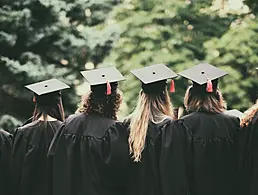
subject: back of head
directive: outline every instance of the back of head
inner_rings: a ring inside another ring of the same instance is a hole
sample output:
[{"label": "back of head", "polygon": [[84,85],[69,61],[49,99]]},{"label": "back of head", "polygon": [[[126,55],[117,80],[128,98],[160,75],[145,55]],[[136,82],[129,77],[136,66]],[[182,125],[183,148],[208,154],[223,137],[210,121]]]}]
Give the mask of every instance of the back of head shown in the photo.
[{"label": "back of head", "polygon": [[63,121],[64,121],[64,111],[62,102],[61,93],[59,90],[58,92],[54,92],[42,95],[38,95],[36,94],[34,95],[36,104],[33,116],[33,121],[38,120],[42,115],[45,122],[48,115],[58,120]]},{"label": "back of head", "polygon": [[157,123],[163,120],[168,117],[174,118],[172,106],[168,92],[166,86],[166,81],[165,80],[147,84],[142,84],[142,89],[139,95],[137,106],[133,112],[129,117],[130,123],[130,133],[129,138],[130,152],[133,156],[133,160],[137,162],[141,160],[141,154],[144,148],[145,140],[149,123],[151,121]]},{"label": "back of head", "polygon": [[121,104],[122,100],[122,97],[117,87],[118,87],[118,83],[116,82],[112,82],[114,83],[110,83],[111,87],[111,94],[107,95],[106,92],[106,84],[97,85],[95,86],[91,86],[91,91],[82,98],[80,106],[78,109],[78,112],[88,114],[98,114],[98,115],[114,119],[115,121],[117,118],[117,113]]},{"label": "back of head", "polygon": [[226,108],[226,104],[220,91],[218,87],[218,80],[213,80],[212,83],[213,88],[212,92],[207,92],[206,89],[206,85],[200,85],[196,83],[193,82],[193,85],[188,88],[185,95],[184,100],[184,104],[186,108],[187,111],[190,112],[201,111],[211,113],[219,113],[224,112]]}]

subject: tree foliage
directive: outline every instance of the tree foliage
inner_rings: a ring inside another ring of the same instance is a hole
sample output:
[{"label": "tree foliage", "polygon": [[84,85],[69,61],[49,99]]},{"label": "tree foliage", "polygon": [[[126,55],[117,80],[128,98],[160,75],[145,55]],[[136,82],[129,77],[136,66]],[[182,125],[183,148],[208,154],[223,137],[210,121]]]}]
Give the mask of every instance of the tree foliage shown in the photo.
[{"label": "tree foliage", "polygon": [[78,85],[82,79],[78,71],[85,69],[84,64],[89,61],[95,64],[101,62],[111,49],[113,41],[117,38],[117,29],[114,25],[107,27],[106,22],[109,13],[112,9],[119,1],[115,0],[25,0],[0,1],[0,42],[1,46],[0,51],[0,62],[1,74],[0,81],[1,85],[0,90],[0,117],[5,115],[4,119],[10,115],[9,121],[18,124],[13,119],[23,121],[32,114],[33,108],[31,93],[24,89],[24,85],[55,77],[61,79],[73,87],[70,90],[64,91],[64,101],[67,114],[74,112],[78,99],[74,97],[75,92],[73,86]]},{"label": "tree foliage", "polygon": [[[124,111],[126,115],[133,109],[140,86],[139,82],[130,74],[128,74],[128,70],[145,66],[157,63],[164,63],[171,67],[176,73],[194,65],[201,61],[210,60],[208,57],[208,48],[205,47],[206,43],[212,39],[216,39],[220,40],[230,29],[231,24],[240,16],[236,15],[227,15],[227,17],[221,17],[217,12],[210,9],[211,1],[176,1],[162,0],[164,1],[142,1],[134,0],[118,6],[113,13],[114,20],[120,24],[123,30],[120,38],[112,50],[111,55],[105,59],[105,64],[116,64],[119,69],[126,75],[128,79],[126,83],[122,84],[122,88],[125,93],[124,98],[128,109]],[[176,93],[171,96],[176,107],[182,106],[184,93],[188,84],[185,80],[180,79],[176,81]],[[223,90],[227,96],[231,97],[235,95],[230,93]],[[236,106],[237,102],[229,102],[230,107]],[[230,71],[231,78],[237,76],[232,73],[240,73]],[[236,91],[241,90],[239,85],[235,85]],[[218,63],[214,64],[219,66],[225,64],[216,62]],[[227,69],[230,67],[224,67]]]}]

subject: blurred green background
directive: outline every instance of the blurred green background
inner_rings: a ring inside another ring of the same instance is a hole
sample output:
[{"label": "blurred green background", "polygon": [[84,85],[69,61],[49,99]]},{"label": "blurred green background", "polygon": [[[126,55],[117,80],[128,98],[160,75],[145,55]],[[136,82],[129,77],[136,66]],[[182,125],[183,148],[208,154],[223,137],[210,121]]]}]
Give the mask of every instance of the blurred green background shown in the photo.
[{"label": "blurred green background", "polygon": [[[127,80],[121,84],[124,100],[119,116],[121,118],[131,112],[134,107],[140,87],[139,82],[130,74],[129,70],[157,63],[165,63],[177,73],[202,61],[206,61],[229,72],[229,76],[222,79],[220,85],[228,105],[228,109],[234,108],[244,111],[253,104],[257,97],[258,77],[254,69],[258,66],[258,5],[255,0],[104,0],[0,0],[0,127],[12,132],[18,126],[31,116],[33,111],[32,93],[25,89],[24,85],[55,77],[61,79],[73,88],[63,91],[65,111],[67,115],[74,113],[80,100],[80,96],[88,91],[89,87],[78,71],[107,66],[115,66],[126,76]],[[180,78],[175,80],[177,92],[171,95],[175,107],[182,106],[184,93],[188,85],[188,81]]]}]

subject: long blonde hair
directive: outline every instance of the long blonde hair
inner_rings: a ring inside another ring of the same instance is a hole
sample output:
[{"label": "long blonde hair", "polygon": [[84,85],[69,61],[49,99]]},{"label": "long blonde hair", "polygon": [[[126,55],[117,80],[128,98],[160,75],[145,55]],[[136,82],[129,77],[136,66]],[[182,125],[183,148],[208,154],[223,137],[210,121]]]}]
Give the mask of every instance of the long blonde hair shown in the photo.
[{"label": "long blonde hair", "polygon": [[135,162],[140,162],[145,143],[148,126],[150,121],[156,122],[155,123],[165,119],[168,116],[174,119],[173,108],[166,88],[162,93],[158,95],[152,94],[147,94],[142,91],[140,92],[137,105],[135,109],[132,114],[128,118],[130,121],[130,133],[128,141],[129,141],[130,154],[132,154],[132,157]]}]

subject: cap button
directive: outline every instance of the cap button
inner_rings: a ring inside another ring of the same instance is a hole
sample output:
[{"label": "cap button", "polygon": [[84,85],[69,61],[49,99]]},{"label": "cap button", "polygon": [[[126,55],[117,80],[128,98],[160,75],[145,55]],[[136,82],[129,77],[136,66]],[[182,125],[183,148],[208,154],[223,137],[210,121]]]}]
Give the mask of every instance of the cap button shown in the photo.
[{"label": "cap button", "polygon": [[45,85],[45,87],[48,87],[48,85]]},{"label": "cap button", "polygon": [[157,74],[154,72],[153,70],[153,74]]},{"label": "cap button", "polygon": [[103,77],[105,77],[104,73],[102,76]]},{"label": "cap button", "polygon": [[206,72],[202,71],[201,70],[201,74],[204,74]]}]

